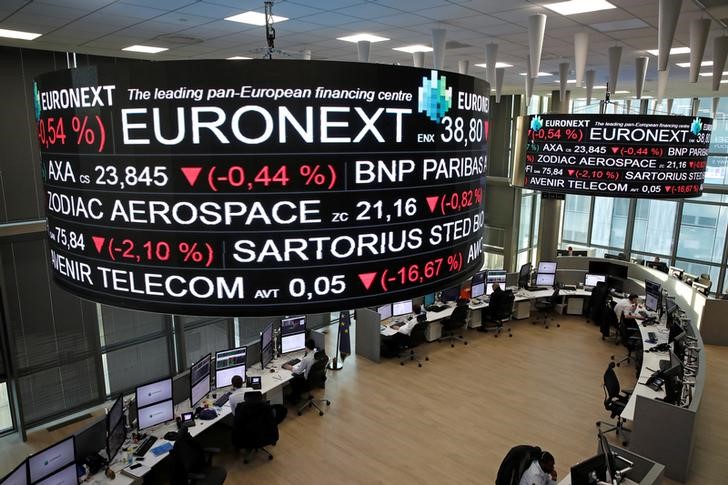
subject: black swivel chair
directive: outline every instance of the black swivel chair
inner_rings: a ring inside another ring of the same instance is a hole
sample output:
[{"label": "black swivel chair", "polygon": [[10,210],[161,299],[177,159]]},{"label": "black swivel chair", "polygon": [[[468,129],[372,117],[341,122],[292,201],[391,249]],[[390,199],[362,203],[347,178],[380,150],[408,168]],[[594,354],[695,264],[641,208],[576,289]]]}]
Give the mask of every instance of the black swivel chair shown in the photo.
[{"label": "black swivel chair", "polygon": [[606,304],[609,296],[609,290],[605,282],[600,281],[592,290],[589,300],[589,318],[597,325],[602,325],[603,308]]},{"label": "black swivel chair", "polygon": [[[617,418],[617,423],[605,423],[601,421],[596,422],[597,428],[604,433],[615,431],[617,435],[622,437],[624,446],[627,446],[628,442],[627,438],[624,434],[632,431],[624,427],[625,420],[620,416],[626,405],[633,391],[626,391],[621,389],[618,379],[614,371],[615,364],[611,361],[603,377],[604,401],[604,408],[609,412],[612,419]],[[602,425],[608,425],[608,429],[602,429]]]},{"label": "black swivel chair", "polygon": [[171,485],[223,485],[227,474],[225,468],[212,466],[212,456],[221,450],[212,448],[203,448],[201,444],[189,434],[188,429],[183,427],[178,433],[173,449],[170,453],[171,461]]},{"label": "black swivel chair", "polygon": [[426,315],[422,314],[417,316],[418,323],[412,328],[411,334],[403,339],[402,352],[400,355],[400,365],[404,366],[407,361],[412,361],[417,362],[419,368],[423,366],[421,360],[429,361],[429,356],[423,356],[415,350],[417,347],[426,342],[427,319]]},{"label": "black swivel chair", "polygon": [[[544,327],[548,329],[549,327],[548,321],[553,319],[551,314],[560,300],[559,293],[559,288],[555,288],[551,296],[544,298],[537,298],[534,305],[538,312],[538,316],[531,322],[534,324],[543,319]],[[560,327],[560,323],[557,322],[557,327]]]},{"label": "black swivel chair", "polygon": [[325,352],[321,350],[314,354],[315,361],[309,371],[308,376],[305,382],[305,390],[308,394],[305,400],[298,409],[297,414],[301,416],[304,409],[313,407],[318,410],[321,417],[325,414],[319,404],[329,406],[331,401],[324,399],[316,399],[312,392],[317,389],[325,389],[326,375],[327,366],[329,359]]},{"label": "black swivel chair", "polygon": [[601,315],[600,331],[602,335],[602,340],[614,338],[615,344],[619,344],[620,340],[619,327],[619,322],[614,311],[614,302],[607,298],[607,302],[602,306],[601,310],[602,316]]},{"label": "black swivel chair", "polygon": [[[470,311],[467,300],[459,299],[457,305],[454,309],[450,317],[443,319],[441,323],[442,324],[443,336],[437,341],[439,342],[446,341],[450,343],[451,347],[455,347],[454,342],[458,340],[462,341],[466,346],[468,343],[463,336],[462,332],[467,325],[470,315]],[[457,330],[461,333],[456,333]]]},{"label": "black swivel chair", "polygon": [[[619,322],[618,326],[619,332],[619,342],[624,346],[628,353],[620,360],[616,361],[615,355],[611,355],[611,360],[615,362],[617,367],[619,367],[621,363],[626,361],[628,365],[633,357],[632,354],[639,355],[639,351],[642,347],[642,339],[639,330],[634,322],[634,321],[622,317]],[[613,316],[616,320],[616,315]]]},{"label": "black swivel chair", "polygon": [[[511,290],[506,290],[499,293],[497,297],[493,298],[496,293],[492,293],[487,315],[486,322],[482,323],[485,332],[490,326],[486,324],[491,321],[496,331],[494,337],[497,337],[503,329],[503,323],[511,320],[515,296]],[[510,327],[506,328],[509,337],[512,337],[511,329]]]},{"label": "black swivel chair", "polygon": [[264,400],[260,391],[247,391],[245,395],[245,400],[236,406],[232,435],[232,441],[235,448],[240,449],[245,449],[244,463],[248,463],[252,455],[257,451],[261,451],[267,455],[269,460],[273,460],[273,456],[264,446],[275,445],[279,439],[278,424],[276,416],[270,404]]}]

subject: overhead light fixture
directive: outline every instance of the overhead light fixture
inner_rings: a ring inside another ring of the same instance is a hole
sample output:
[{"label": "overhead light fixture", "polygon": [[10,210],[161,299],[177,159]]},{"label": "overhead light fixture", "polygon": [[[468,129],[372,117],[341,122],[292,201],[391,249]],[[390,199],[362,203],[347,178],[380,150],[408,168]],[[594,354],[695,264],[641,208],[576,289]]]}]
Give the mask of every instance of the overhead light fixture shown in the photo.
[{"label": "overhead light fixture", "polygon": [[225,59],[228,60],[249,60],[253,58],[242,56],[233,56]]},{"label": "overhead light fixture", "polygon": [[0,29],[0,37],[16,39],[27,40],[33,40],[38,37],[40,37],[42,34],[28,32],[5,29]]},{"label": "overhead light fixture", "polygon": [[648,24],[642,20],[637,18],[632,18],[630,19],[598,23],[588,25],[592,28],[600,31],[601,32],[612,32],[625,30],[629,30],[648,27]]},{"label": "overhead light fixture", "polygon": [[[675,64],[679,67],[685,68],[689,68],[690,66],[690,62],[683,62]],[[713,61],[702,61],[701,64],[702,67],[708,67],[713,65]]]},{"label": "overhead light fixture", "polygon": [[618,90],[617,92],[616,90],[614,94],[629,94],[630,92],[631,91],[623,90]]},{"label": "overhead light fixture", "polygon": [[[713,73],[711,72],[703,72],[699,73],[699,76],[704,77],[709,77],[713,75]],[[728,75],[728,71],[725,71],[721,74],[724,76]]]},{"label": "overhead light fixture", "polygon": [[393,48],[393,50],[410,53],[423,52],[430,52],[434,49],[431,47],[419,44],[414,45],[406,46],[401,47]]},{"label": "overhead light fixture", "polygon": [[[567,84],[575,84],[576,82],[576,80],[574,79],[569,79],[565,82],[567,82]],[[552,82],[556,83],[560,83],[560,80],[555,80]]]},{"label": "overhead light fixture", "polygon": [[[511,64],[506,63],[502,62],[496,62],[496,68],[506,68],[513,67],[513,65]],[[487,64],[485,63],[478,63],[480,64],[475,64],[475,66],[482,68],[487,68]]]},{"label": "overhead light fixture", "polygon": [[596,85],[592,87],[594,88],[592,89],[597,89],[602,90],[600,89],[605,89],[608,87],[605,85]]},{"label": "overhead light fixture", "polygon": [[[688,47],[675,47],[670,49],[670,55],[689,54],[690,52],[690,48]],[[656,49],[651,49],[653,50],[647,50],[648,53],[654,56],[658,56],[660,50]]]},{"label": "overhead light fixture", "polygon": [[[539,72],[536,77],[540,77],[553,76],[553,74],[552,73],[544,72]],[[523,73],[519,73],[519,75],[523,76],[527,76],[527,73],[525,72],[521,72]]]},{"label": "overhead light fixture", "polygon": [[[266,18],[265,14],[258,12],[252,11],[249,11],[225,18],[225,20],[251,25],[260,26],[266,26]],[[288,18],[280,16],[272,15],[272,19],[274,23],[282,22],[288,20]]]},{"label": "overhead light fixture", "polygon": [[367,41],[373,43],[381,42],[390,40],[391,39],[372,34],[364,33],[360,33],[353,35],[342,37],[337,38],[338,40],[355,43],[362,41]]},{"label": "overhead light fixture", "polygon": [[154,54],[168,50],[168,48],[150,46],[140,45],[134,45],[121,49],[124,51],[147,53]]},{"label": "overhead light fixture", "polygon": [[728,79],[725,79],[720,81],[721,84],[725,84],[728,83]]},{"label": "overhead light fixture", "polygon": [[616,6],[605,0],[572,0],[568,1],[546,4],[541,5],[562,15],[571,15],[617,8]]}]

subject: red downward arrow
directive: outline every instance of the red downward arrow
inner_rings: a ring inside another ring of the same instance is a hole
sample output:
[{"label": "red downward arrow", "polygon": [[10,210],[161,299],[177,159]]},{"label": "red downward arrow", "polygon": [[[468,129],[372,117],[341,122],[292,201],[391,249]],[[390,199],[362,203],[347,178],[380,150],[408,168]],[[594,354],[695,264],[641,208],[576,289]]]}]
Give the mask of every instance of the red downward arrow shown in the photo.
[{"label": "red downward arrow", "polygon": [[665,186],[666,193],[667,192],[671,192],[672,188],[672,186]]},{"label": "red downward arrow", "polygon": [[528,185],[528,177],[524,177],[524,185]]},{"label": "red downward arrow", "polygon": [[378,273],[375,272],[371,273],[363,273],[359,274],[359,277],[363,284],[367,290],[370,289],[372,283],[377,274]]},{"label": "red downward arrow", "polygon": [[613,154],[615,154],[619,151],[619,147],[611,147],[611,148],[613,152]]},{"label": "red downward arrow", "polygon": [[694,167],[694,163],[695,162],[691,161],[689,163],[690,168],[693,168]]},{"label": "red downward arrow", "polygon": [[484,121],[484,125],[485,139],[486,143],[488,141],[489,127],[489,123],[488,121]]},{"label": "red downward arrow", "polygon": [[426,197],[427,202],[432,213],[433,212],[434,212],[438,202],[438,196],[429,196],[431,197]]},{"label": "red downward arrow", "polygon": [[568,170],[569,177],[570,176],[572,176],[574,174],[575,170]]},{"label": "red downward arrow", "polygon": [[194,185],[202,169],[201,167],[181,167],[181,170],[191,186],[195,186]]},{"label": "red downward arrow", "polygon": [[104,237],[92,236],[92,239],[96,248],[98,253],[101,253],[105,240],[105,238]]}]

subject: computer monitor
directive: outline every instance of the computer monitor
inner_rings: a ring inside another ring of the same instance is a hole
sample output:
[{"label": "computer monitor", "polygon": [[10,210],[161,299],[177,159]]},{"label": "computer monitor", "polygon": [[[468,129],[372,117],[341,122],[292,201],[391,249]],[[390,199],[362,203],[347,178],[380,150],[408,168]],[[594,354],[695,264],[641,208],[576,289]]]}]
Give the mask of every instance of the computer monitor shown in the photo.
[{"label": "computer monitor", "polygon": [[573,250],[572,252],[572,256],[588,257],[588,250]]},{"label": "computer monitor", "polygon": [[30,483],[35,483],[75,462],[75,437],[71,436],[33,455],[28,458],[29,479]]},{"label": "computer monitor", "polygon": [[675,377],[682,377],[683,373],[683,364],[679,357],[672,350],[669,352],[670,356],[670,366],[662,372],[662,375],[665,379]]},{"label": "computer monitor", "polygon": [[168,377],[164,379],[159,380],[140,386],[136,388],[136,404],[137,408],[143,407],[172,398],[172,379]]},{"label": "computer monitor", "polygon": [[284,353],[299,351],[305,348],[306,332],[306,316],[297,316],[281,319],[281,352]]},{"label": "computer monitor", "polygon": [[493,283],[498,283],[502,287],[506,286],[507,272],[504,270],[489,270],[487,276],[486,295],[492,294],[493,290]]},{"label": "computer monitor", "polygon": [[604,458],[604,462],[606,467],[606,472],[607,476],[605,479],[610,481],[614,485],[618,485],[619,481],[616,476],[617,469],[615,455],[604,433],[600,432],[598,433],[599,445],[600,449]]},{"label": "computer monitor", "polygon": [[664,262],[660,261],[648,261],[644,264],[648,267],[655,269],[664,273],[668,273],[669,271],[668,265]]},{"label": "computer monitor", "polygon": [[137,408],[137,426],[140,431],[166,422],[174,419],[174,406],[172,398],[144,407]]},{"label": "computer monitor", "polygon": [[672,266],[669,266],[668,273],[669,276],[672,276],[678,279],[682,279],[685,270],[684,269]]},{"label": "computer monitor", "polygon": [[215,384],[218,389],[232,385],[232,379],[235,375],[239,375],[244,381],[246,378],[247,346],[235,348],[216,352],[215,361],[216,365]]},{"label": "computer monitor", "polygon": [[611,263],[605,261],[591,260],[588,264],[588,273],[593,274],[598,274],[609,275],[610,273]]},{"label": "computer monitor", "polygon": [[599,454],[571,467],[570,471],[571,485],[594,485],[597,480],[602,481],[606,480],[606,468],[605,459],[603,454]]},{"label": "computer monitor", "polygon": [[383,321],[391,317],[392,317],[392,304],[386,304],[381,306],[380,305],[377,309],[378,314],[379,312],[380,317],[380,321]]},{"label": "computer monitor", "polygon": [[28,476],[27,461],[25,460],[21,463],[14,469],[0,480],[0,485],[28,485]]},{"label": "computer monitor", "polygon": [[302,316],[289,317],[281,319],[281,335],[284,336],[302,333],[305,333],[306,329],[306,315]]},{"label": "computer monitor", "polygon": [[107,434],[106,425],[106,416],[101,416],[96,418],[86,427],[74,434],[75,440],[75,461],[83,463],[85,458],[89,456],[97,453],[105,447]]},{"label": "computer monitor", "polygon": [[440,299],[442,302],[457,301],[459,297],[460,293],[460,286],[458,285],[442,290],[440,294]]},{"label": "computer monitor", "polygon": [[395,316],[406,315],[412,313],[413,309],[412,300],[406,300],[398,302],[392,303],[392,315]]},{"label": "computer monitor", "polygon": [[628,276],[628,266],[616,263],[609,263],[609,275],[618,278],[626,279]]},{"label": "computer monitor", "polygon": [[525,288],[529,286],[530,282],[530,278],[532,267],[531,263],[526,263],[521,266],[519,271],[518,282],[518,286],[521,288]]},{"label": "computer monitor", "polygon": [[538,263],[537,274],[556,274],[557,264],[558,263],[549,261],[542,261]]},{"label": "computer monitor", "polygon": [[120,394],[109,409],[106,418],[106,432],[108,433],[122,420],[123,416],[123,394]]},{"label": "computer monitor", "polygon": [[434,293],[429,293],[425,295],[424,294],[423,301],[424,306],[429,306],[434,304],[436,300],[436,294]]},{"label": "computer monitor", "polygon": [[553,273],[537,273],[536,278],[536,283],[535,281],[536,286],[554,286],[556,278],[556,275]]},{"label": "computer monitor", "polygon": [[656,312],[658,308],[659,299],[661,294],[661,284],[647,280],[645,280],[645,288],[646,292],[645,297],[645,309]]},{"label": "computer monitor", "polygon": [[273,321],[265,327],[261,333],[260,341],[261,357],[261,368],[264,369],[273,359],[274,354],[273,337]]},{"label": "computer monitor", "polygon": [[600,282],[606,282],[606,275],[598,274],[594,274],[588,273],[585,275],[584,286],[587,287],[594,287]]},{"label": "computer monitor", "polygon": [[78,485],[78,476],[75,462],[43,479],[36,484],[38,485]]},{"label": "computer monitor", "polygon": [[486,271],[482,271],[473,275],[470,282],[471,288],[470,294],[471,298],[476,298],[481,296],[485,293]]},{"label": "computer monitor", "polygon": [[211,354],[209,353],[190,367],[190,401],[192,409],[211,391]]},{"label": "computer monitor", "polygon": [[123,422],[119,422],[115,428],[109,433],[106,439],[106,449],[108,460],[111,463],[121,448],[126,438],[126,428]]}]

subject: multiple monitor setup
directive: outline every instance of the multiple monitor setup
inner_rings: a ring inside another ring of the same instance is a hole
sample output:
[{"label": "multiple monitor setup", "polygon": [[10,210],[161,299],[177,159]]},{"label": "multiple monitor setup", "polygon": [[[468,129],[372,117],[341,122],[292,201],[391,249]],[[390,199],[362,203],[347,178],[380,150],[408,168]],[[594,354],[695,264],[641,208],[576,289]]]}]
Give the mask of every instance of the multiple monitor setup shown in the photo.
[{"label": "multiple monitor setup", "polygon": [[[620,456],[613,450],[604,433],[598,432],[599,450],[599,454],[570,468],[571,485],[593,485],[599,483],[604,483],[612,485],[618,485],[627,475],[632,469],[634,463]],[[628,467],[621,469],[617,468],[617,460],[623,461]]]},{"label": "multiple monitor setup", "polygon": [[624,281],[628,276],[628,267],[622,264],[605,261],[589,261],[588,272],[590,274],[603,275],[606,277],[607,286],[620,292],[623,291]]},{"label": "multiple monitor setup", "polygon": [[306,316],[298,316],[281,319],[281,352],[286,353],[302,350],[305,348]]},{"label": "multiple monitor setup", "polygon": [[607,277],[602,274],[598,274],[586,273],[584,281],[584,288],[591,288],[596,287],[598,283],[602,282],[606,283]]},{"label": "multiple monitor setup", "polygon": [[647,310],[655,312],[658,311],[658,307],[661,296],[661,284],[647,280],[645,280],[645,307]]},{"label": "multiple monitor setup", "polygon": [[548,261],[542,261],[538,263],[535,284],[538,287],[542,286],[551,287],[555,286],[556,280],[556,275],[557,263]]},{"label": "multiple monitor setup", "polygon": [[191,407],[194,409],[197,404],[210,392],[211,386],[211,354],[208,354],[190,367],[190,397]]},{"label": "multiple monitor setup", "polygon": [[76,450],[75,437],[71,436],[30,456],[4,477],[0,481],[1,485],[79,485],[76,463]]}]

